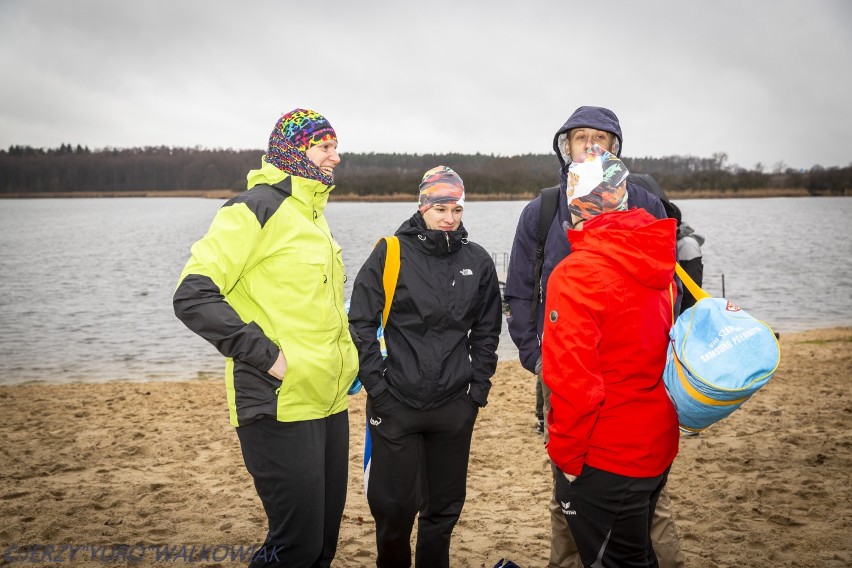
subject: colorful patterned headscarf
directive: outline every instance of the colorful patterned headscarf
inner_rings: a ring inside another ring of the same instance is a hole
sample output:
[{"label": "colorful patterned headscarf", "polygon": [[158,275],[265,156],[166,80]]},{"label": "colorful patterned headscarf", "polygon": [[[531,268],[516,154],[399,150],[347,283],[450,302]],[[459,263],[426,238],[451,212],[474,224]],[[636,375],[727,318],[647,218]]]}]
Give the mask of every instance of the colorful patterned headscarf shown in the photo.
[{"label": "colorful patterned headscarf", "polygon": [[319,181],[327,185],[333,185],[333,177],[325,174],[307,157],[306,152],[309,148],[330,140],[337,140],[336,133],[326,118],[312,110],[296,109],[283,115],[277,122],[270,136],[268,150],[263,159],[280,170],[293,175]]},{"label": "colorful patterned headscarf", "polygon": [[567,195],[569,211],[585,220],[605,212],[626,210],[628,196],[626,186],[629,173],[626,167],[619,158],[597,145],[595,144],[570,165],[568,172]]},{"label": "colorful patterned headscarf", "polygon": [[451,168],[444,166],[438,166],[427,171],[424,175],[419,187],[419,211],[423,213],[436,204],[455,204],[464,208],[464,187],[462,179]]}]

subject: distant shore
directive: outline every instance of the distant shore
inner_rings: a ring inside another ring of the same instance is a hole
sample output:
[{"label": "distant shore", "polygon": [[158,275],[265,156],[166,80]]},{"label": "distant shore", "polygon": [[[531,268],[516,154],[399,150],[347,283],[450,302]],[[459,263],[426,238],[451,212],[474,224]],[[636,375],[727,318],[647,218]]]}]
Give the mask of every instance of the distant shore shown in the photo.
[{"label": "distant shore", "polygon": [[[184,197],[222,199],[229,199],[241,193],[230,189],[199,190],[120,191],[108,192],[80,191],[52,192],[23,192],[0,194],[0,199],[81,198],[162,197]],[[715,190],[700,190],[666,191],[669,200],[719,198],[805,197],[813,196],[803,188],[764,188],[762,189],[747,189],[735,191]],[[330,201],[365,202],[402,202],[412,200],[411,194],[403,193],[384,195],[359,195],[348,193],[331,192]],[[465,195],[467,201],[528,201],[537,195],[531,192],[488,194],[478,194],[470,192]]]}]

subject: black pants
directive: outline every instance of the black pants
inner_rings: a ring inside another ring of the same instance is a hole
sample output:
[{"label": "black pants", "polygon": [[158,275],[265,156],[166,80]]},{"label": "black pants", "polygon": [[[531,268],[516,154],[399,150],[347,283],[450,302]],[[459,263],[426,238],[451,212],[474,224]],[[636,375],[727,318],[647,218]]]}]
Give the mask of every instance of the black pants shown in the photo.
[{"label": "black pants", "polygon": [[290,568],[329,567],[335,554],[347,489],[349,432],[348,413],[344,411],[323,419],[294,422],[279,422],[273,419],[262,419],[237,429],[246,468],[253,477],[255,486],[268,518],[268,533],[263,545],[251,562],[250,567],[280,566]]},{"label": "black pants", "polygon": [[367,397],[367,413],[372,443],[372,454],[367,495],[369,506],[376,523],[377,563],[378,568],[406,568],[411,566],[410,537],[415,516],[419,511],[415,567],[449,567],[449,550],[452,531],[460,516],[465,499],[468,462],[473,428],[479,408],[469,395],[463,394],[440,408],[424,411],[416,410],[399,401],[386,391],[377,398]]},{"label": "black pants", "polygon": [[659,565],[651,543],[650,529],[658,498],[667,480],[668,470],[659,476],[648,478],[631,478],[584,465],[581,475],[573,482],[569,483],[560,470],[556,480],[556,493],[585,567],[655,568]]},{"label": "black pants", "polygon": [[544,420],[544,402],[542,380],[540,376],[541,375],[537,375],[535,381],[536,379],[535,392],[536,396],[535,409],[535,413],[537,420],[541,421]]}]

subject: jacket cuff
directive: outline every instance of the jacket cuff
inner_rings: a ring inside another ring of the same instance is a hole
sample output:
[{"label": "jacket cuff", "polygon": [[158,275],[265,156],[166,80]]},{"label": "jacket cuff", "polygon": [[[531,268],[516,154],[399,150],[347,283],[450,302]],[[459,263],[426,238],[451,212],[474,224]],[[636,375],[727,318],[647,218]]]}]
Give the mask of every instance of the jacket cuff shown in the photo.
[{"label": "jacket cuff", "polygon": [[275,344],[271,342],[269,348],[258,351],[257,355],[253,353],[251,357],[235,358],[234,359],[250,366],[264,373],[268,373],[275,363],[279,353],[283,351]]},{"label": "jacket cuff", "polygon": [[[582,471],[585,459],[585,455],[566,455],[565,449],[559,447],[559,438],[554,439],[552,432],[547,446],[547,450],[553,463],[563,472],[572,475],[579,476]],[[572,454],[575,452],[567,452]]]},{"label": "jacket cuff", "polygon": [[532,374],[537,374],[537,365],[541,358],[541,353],[540,349],[537,349],[531,353],[526,359],[521,361],[522,366]]},{"label": "jacket cuff", "polygon": [[467,394],[479,407],[483,407],[487,406],[487,398],[490,387],[486,385],[479,384],[471,382]]}]

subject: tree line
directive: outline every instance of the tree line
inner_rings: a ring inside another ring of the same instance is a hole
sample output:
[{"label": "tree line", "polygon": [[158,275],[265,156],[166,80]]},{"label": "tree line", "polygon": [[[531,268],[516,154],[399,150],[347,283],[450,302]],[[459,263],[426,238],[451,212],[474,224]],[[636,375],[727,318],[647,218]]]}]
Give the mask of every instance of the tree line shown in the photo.
[{"label": "tree line", "polygon": [[[244,150],[166,147],[110,148],[94,150],[78,145],[62,144],[59,148],[47,149],[19,145],[0,151],[0,194],[91,192],[118,192],[197,190],[244,190],[247,171],[260,166],[263,150]],[[470,195],[509,198],[513,195],[528,195],[558,182],[558,162],[552,154],[529,154],[509,157],[479,154],[421,154],[347,153],[335,173],[337,191],[343,194],[386,197],[415,192],[423,172],[436,165],[447,165],[459,172]],[[795,170],[778,163],[771,170],[760,164],[748,169],[728,164],[726,153],[716,153],[712,157],[674,156],[655,158],[622,157],[630,171],[652,174],[666,191],[718,191],[734,194],[742,190],[767,189],[803,189],[812,195],[852,195],[852,166],[825,168],[817,165],[808,170]]]}]

